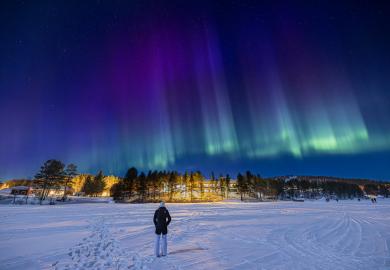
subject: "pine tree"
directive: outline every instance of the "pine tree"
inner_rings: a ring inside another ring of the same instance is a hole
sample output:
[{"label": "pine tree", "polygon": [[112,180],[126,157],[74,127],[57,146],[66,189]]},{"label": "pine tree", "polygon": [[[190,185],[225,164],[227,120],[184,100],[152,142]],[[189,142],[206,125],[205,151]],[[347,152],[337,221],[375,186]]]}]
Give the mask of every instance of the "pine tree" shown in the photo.
[{"label": "pine tree", "polygon": [[57,160],[47,160],[41,168],[39,172],[35,175],[35,179],[34,183],[37,187],[41,189],[40,200],[40,205],[42,202],[47,196],[51,189],[60,187],[60,186],[64,179],[65,175],[64,169],[65,165],[61,161]]},{"label": "pine tree", "polygon": [[82,190],[82,193],[83,191],[85,195],[93,195],[95,191],[94,182],[91,176],[89,175],[88,175],[84,183]]},{"label": "pine tree", "polygon": [[193,196],[194,184],[195,182],[193,172],[192,173],[191,171],[189,180],[190,188],[190,199],[192,203],[193,200]]},{"label": "pine tree", "polygon": [[188,194],[189,184],[189,177],[187,171],[186,171],[182,177],[183,179],[182,181],[184,186],[185,186],[185,196],[187,199]]},{"label": "pine tree", "polygon": [[153,171],[150,177],[151,177],[151,181],[152,191],[153,200],[157,199],[156,198],[156,195],[158,191],[159,186],[159,182],[158,175],[157,171]]},{"label": "pine tree", "polygon": [[93,182],[94,195],[97,196],[103,192],[106,184],[105,184],[103,172],[102,171],[98,171],[100,172],[94,177]]},{"label": "pine tree", "polygon": [[240,195],[241,201],[243,201],[243,195],[246,190],[246,185],[244,177],[239,173],[237,176],[237,188]]},{"label": "pine tree", "polygon": [[135,184],[138,174],[138,172],[136,168],[132,167],[130,168],[129,168],[123,180],[124,192],[128,194],[126,195],[130,198],[131,198],[136,187],[135,188]]},{"label": "pine tree", "polygon": [[66,193],[68,188],[70,188],[73,183],[73,178],[77,176],[78,175],[77,170],[77,166],[73,164],[68,164],[65,170],[64,185],[64,194],[62,200],[65,201],[66,199]]},{"label": "pine tree", "polygon": [[222,174],[221,174],[219,178],[219,185],[220,193],[221,197],[224,197],[225,185],[224,179],[225,180]]},{"label": "pine tree", "polygon": [[138,184],[137,186],[137,190],[139,197],[139,199],[143,202],[145,199],[145,197],[147,189],[146,177],[144,173],[143,172],[138,176],[137,180]]},{"label": "pine tree", "polygon": [[231,181],[230,176],[231,175],[227,174],[225,179],[226,193],[226,198],[230,197],[229,196],[230,188],[230,179]]},{"label": "pine tree", "polygon": [[204,196],[204,180],[202,176],[199,180],[199,184],[200,196],[202,200]]},{"label": "pine tree", "polygon": [[245,186],[247,190],[246,190],[249,194],[247,195],[253,195],[254,190],[255,188],[254,177],[250,171],[247,171],[246,173],[246,177],[244,178],[246,181],[246,182]]},{"label": "pine tree", "polygon": [[121,181],[117,183],[112,186],[110,190],[110,195],[113,197],[114,201],[118,201],[123,200],[123,192],[125,188],[123,181],[124,180],[119,180]]}]

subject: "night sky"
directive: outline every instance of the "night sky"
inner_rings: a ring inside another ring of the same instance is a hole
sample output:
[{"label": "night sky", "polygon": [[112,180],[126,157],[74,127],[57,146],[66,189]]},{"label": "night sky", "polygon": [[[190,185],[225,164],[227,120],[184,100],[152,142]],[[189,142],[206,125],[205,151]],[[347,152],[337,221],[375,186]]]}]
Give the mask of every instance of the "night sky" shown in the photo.
[{"label": "night sky", "polygon": [[248,1],[0,1],[0,179],[32,177],[45,160],[53,158],[77,164],[80,171],[94,173],[100,168],[107,174],[122,175],[130,165],[144,171],[151,169],[200,170],[207,175],[213,170],[217,174],[251,170],[264,176],[283,175],[322,175],[367,178],[390,179],[390,7],[383,3],[343,3],[339,1],[312,1],[308,4],[277,1],[273,5]]}]

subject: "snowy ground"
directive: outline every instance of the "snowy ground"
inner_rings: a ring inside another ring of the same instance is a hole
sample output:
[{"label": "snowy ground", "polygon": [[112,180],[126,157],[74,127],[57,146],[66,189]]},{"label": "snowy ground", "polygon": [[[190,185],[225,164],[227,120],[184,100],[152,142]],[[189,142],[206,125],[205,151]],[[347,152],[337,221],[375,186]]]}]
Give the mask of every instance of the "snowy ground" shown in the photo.
[{"label": "snowy ground", "polygon": [[157,259],[153,255],[154,232],[152,218],[156,205],[92,204],[46,206],[12,206],[0,205],[0,269],[198,269],[371,269],[390,269],[390,200],[380,200],[375,206],[368,201],[310,202],[233,203],[197,204],[168,204],[173,220],[169,229],[168,244],[169,256]]}]

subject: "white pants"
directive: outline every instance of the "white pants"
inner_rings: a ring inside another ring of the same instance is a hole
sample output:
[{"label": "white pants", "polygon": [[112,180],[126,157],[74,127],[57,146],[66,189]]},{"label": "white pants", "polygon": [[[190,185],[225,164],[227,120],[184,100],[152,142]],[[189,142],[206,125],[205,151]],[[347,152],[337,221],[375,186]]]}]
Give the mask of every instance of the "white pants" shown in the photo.
[{"label": "white pants", "polygon": [[[155,255],[158,256],[163,255],[161,256],[166,256],[167,254],[167,235],[156,235],[155,248]],[[162,237],[161,250],[161,254],[160,251],[160,238]]]}]

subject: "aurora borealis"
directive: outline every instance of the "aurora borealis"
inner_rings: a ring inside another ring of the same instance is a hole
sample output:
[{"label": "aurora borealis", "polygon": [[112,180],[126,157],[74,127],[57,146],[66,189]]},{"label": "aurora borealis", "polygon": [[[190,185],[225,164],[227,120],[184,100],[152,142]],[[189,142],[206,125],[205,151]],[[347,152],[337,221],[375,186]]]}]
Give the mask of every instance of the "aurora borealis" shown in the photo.
[{"label": "aurora borealis", "polygon": [[1,30],[0,55],[0,178],[32,176],[45,160],[53,158],[76,163],[81,171],[95,172],[99,169],[120,175],[131,165],[143,170],[158,169],[196,170],[234,173],[249,169],[265,175],[300,174],[332,175],[389,179],[390,141],[390,8],[384,4],[343,4],[317,3],[305,4],[279,3],[271,6],[252,1],[2,1],[0,11]]}]

